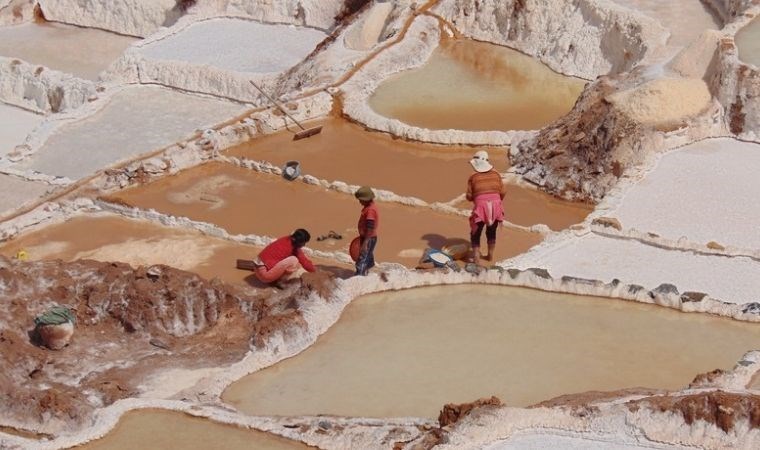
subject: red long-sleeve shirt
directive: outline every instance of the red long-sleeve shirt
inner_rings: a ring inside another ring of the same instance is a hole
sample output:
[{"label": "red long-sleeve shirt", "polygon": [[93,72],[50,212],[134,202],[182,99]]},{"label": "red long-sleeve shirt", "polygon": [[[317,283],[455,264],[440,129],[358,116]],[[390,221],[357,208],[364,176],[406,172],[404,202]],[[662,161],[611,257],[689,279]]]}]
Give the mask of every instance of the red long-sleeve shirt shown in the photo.
[{"label": "red long-sleeve shirt", "polygon": [[263,249],[259,255],[259,259],[266,265],[267,269],[271,269],[279,262],[290,256],[296,256],[304,269],[309,272],[315,272],[315,268],[311,260],[308,259],[301,248],[298,249],[294,252],[292,241],[290,236],[285,236],[276,240]]}]

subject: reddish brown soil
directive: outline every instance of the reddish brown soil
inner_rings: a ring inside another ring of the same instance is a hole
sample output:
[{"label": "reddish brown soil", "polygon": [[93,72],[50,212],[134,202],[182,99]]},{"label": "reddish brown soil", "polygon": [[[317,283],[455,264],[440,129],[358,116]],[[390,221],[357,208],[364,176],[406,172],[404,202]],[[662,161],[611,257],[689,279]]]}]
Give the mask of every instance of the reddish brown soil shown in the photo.
[{"label": "reddish brown soil", "polygon": [[[254,342],[263,343],[263,339],[278,327],[290,327],[303,320],[292,296],[299,284],[275,297],[263,290],[252,296],[218,280],[207,281],[194,274],[162,266],[132,268],[126,264],[83,261],[68,263],[57,261],[22,263],[3,260],[0,269],[0,302],[5,312],[0,320],[0,359],[4,368],[0,375],[0,400],[7,425],[28,424],[24,428],[56,433],[85,425],[94,408],[137,394],[139,387],[150,376],[166,368],[198,368],[234,362],[242,358]],[[74,336],[70,344],[60,351],[45,350],[33,344],[30,335],[34,317],[53,304],[67,305],[76,312],[77,322]]]},{"label": "reddish brown soil", "polygon": [[634,411],[642,407],[650,408],[657,411],[664,412],[671,411],[680,413],[684,419],[686,423],[690,425],[700,420],[715,425],[727,433],[733,430],[737,423],[747,421],[750,428],[760,428],[760,396],[752,394],[741,394],[718,391],[711,391],[697,394],[653,397],[627,403],[630,409]]},{"label": "reddish brown soil", "polygon": [[587,87],[570,113],[540,131],[536,138],[521,144],[520,151],[512,161],[517,171],[524,174],[527,179],[541,186],[548,192],[567,199],[589,202],[597,202],[614,186],[625,168],[638,162],[645,153],[642,146],[643,127],[617,111],[607,99],[609,95],[635,85],[637,78],[632,75],[627,83],[620,77],[603,76]]},{"label": "reddish brown soil", "polygon": [[445,404],[438,417],[439,427],[445,427],[456,423],[464,417],[472,413],[473,410],[487,407],[492,408],[499,407],[503,405],[502,401],[493,395],[492,397],[479,399],[471,403],[459,404]]}]

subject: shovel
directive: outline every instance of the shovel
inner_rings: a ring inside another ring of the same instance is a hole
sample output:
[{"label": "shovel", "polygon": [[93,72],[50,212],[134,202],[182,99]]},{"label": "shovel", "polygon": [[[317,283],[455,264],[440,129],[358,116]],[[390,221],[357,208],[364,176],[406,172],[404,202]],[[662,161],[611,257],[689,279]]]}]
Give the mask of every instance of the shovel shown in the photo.
[{"label": "shovel", "polygon": [[252,85],[273,104],[282,112],[289,118],[295,122],[298,127],[302,130],[296,133],[293,138],[294,141],[310,137],[317,134],[321,132],[323,127],[321,125],[316,127],[306,128],[298,121],[292,116],[276,101],[265,92],[253,81],[249,80]]}]

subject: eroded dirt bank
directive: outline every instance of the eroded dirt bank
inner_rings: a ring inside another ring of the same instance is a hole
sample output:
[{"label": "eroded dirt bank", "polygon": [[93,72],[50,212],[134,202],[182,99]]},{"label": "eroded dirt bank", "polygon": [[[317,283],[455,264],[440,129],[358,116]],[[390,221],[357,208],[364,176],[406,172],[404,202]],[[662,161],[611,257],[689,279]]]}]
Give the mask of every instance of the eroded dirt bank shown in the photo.
[{"label": "eroded dirt bank", "polygon": [[[105,263],[85,260],[69,263],[51,261],[27,263],[10,261],[4,258],[0,262],[0,297],[5,313],[0,321],[0,359],[4,368],[0,378],[0,400],[3,405],[3,425],[50,433],[70,431],[86,425],[93,411],[122,398],[137,396],[149,383],[150,376],[165,368],[192,368],[223,365],[241,359],[250,348],[250,342],[267,335],[271,328],[297,326],[302,320],[289,299],[269,296],[264,292],[244,295],[235,288],[217,280],[207,281],[194,274],[164,266],[140,267],[136,269],[122,263]],[[65,305],[75,310],[77,321],[75,334],[69,346],[60,351],[51,351],[35,346],[30,339],[34,317],[53,304]]]}]

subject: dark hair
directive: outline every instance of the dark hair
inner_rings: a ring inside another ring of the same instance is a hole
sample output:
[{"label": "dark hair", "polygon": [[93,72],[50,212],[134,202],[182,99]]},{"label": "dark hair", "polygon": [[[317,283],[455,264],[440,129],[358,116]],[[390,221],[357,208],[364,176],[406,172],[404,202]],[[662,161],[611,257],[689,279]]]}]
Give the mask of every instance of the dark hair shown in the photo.
[{"label": "dark hair", "polygon": [[294,248],[299,248],[304,246],[310,239],[310,235],[308,231],[304,229],[300,228],[292,232],[291,239]]}]

